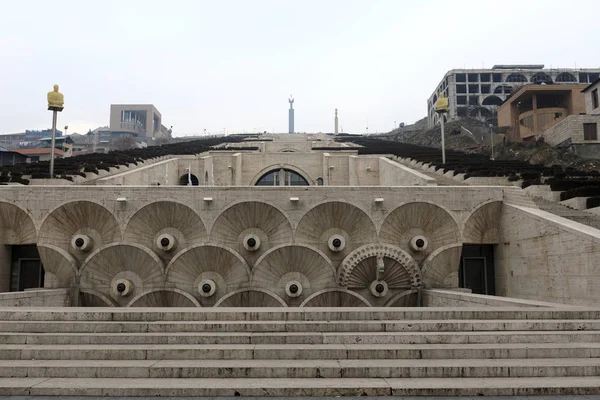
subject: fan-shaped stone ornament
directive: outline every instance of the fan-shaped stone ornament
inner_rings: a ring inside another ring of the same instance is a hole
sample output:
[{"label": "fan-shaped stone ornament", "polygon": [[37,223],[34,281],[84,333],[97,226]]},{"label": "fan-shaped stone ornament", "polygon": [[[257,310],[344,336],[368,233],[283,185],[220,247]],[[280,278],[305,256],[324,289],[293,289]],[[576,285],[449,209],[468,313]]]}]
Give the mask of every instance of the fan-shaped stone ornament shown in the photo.
[{"label": "fan-shaped stone ornament", "polygon": [[30,244],[37,242],[37,234],[35,226],[31,218],[24,210],[13,204],[5,202],[0,202],[0,243],[7,245]]},{"label": "fan-shaped stone ornament", "polygon": [[229,293],[218,301],[214,307],[285,307],[288,305],[279,296],[267,290],[261,289],[242,289]]},{"label": "fan-shaped stone ornament", "polygon": [[[296,241],[314,246],[325,253],[333,260],[342,260],[350,251],[363,244],[375,242],[377,235],[374,223],[366,213],[352,204],[341,202],[326,202],[311,209],[301,218],[296,231]],[[339,246],[332,245],[335,239],[340,240]]]},{"label": "fan-shaped stone ornament", "polygon": [[498,201],[495,202],[487,203],[475,210],[466,221],[463,233],[463,242],[473,244],[495,244],[499,243],[499,226],[502,207],[502,202]]},{"label": "fan-shaped stone ornament", "polygon": [[[423,260],[437,248],[453,243],[460,242],[460,232],[457,224],[451,215],[446,211],[440,207],[429,203],[419,202],[405,204],[395,209],[387,216],[382,225],[380,231],[380,241],[391,244],[402,248],[408,250],[417,261]],[[425,250],[421,251],[412,251],[410,243],[417,236],[421,236],[425,238],[427,242],[427,246]]]},{"label": "fan-shaped stone ornament", "polygon": [[199,307],[201,306],[195,298],[189,294],[177,289],[155,289],[140,294],[131,300],[127,307]]},{"label": "fan-shaped stone ornament", "polygon": [[[87,258],[91,252],[119,240],[120,236],[119,224],[110,211],[98,204],[88,201],[74,201],[63,205],[51,212],[44,220],[40,229],[39,244],[50,244],[55,245],[67,251],[76,259],[81,262]],[[85,237],[90,238],[93,246],[88,246],[83,250],[79,250],[71,244],[76,240]]]},{"label": "fan-shaped stone ornament", "polygon": [[92,290],[80,289],[79,292],[79,307],[115,307],[115,303],[108,297],[98,292]]},{"label": "fan-shaped stone ornament", "polygon": [[124,240],[128,243],[135,242],[155,251],[161,258],[169,260],[179,251],[185,248],[205,242],[207,236],[205,226],[198,214],[188,206],[173,201],[158,201],[147,205],[138,210],[129,220],[125,229]]},{"label": "fan-shaped stone ornament", "polygon": [[423,286],[426,288],[459,288],[459,275],[460,259],[462,251],[462,243],[442,247],[428,257],[423,263],[422,269],[423,279]]},{"label": "fan-shaped stone ornament", "polygon": [[[307,246],[299,245],[284,245],[271,250],[258,260],[253,270],[252,286],[273,290],[280,297],[287,298],[289,304],[299,305],[301,300],[316,291],[329,287],[335,287],[336,279],[335,269],[323,254]],[[293,281],[301,283],[301,295],[287,295],[286,286]]]},{"label": "fan-shaped stone ornament", "polygon": [[372,305],[363,297],[358,294],[351,291],[340,289],[325,289],[325,290],[315,293],[304,301],[300,306],[303,307],[368,307]]},{"label": "fan-shaped stone ornament", "polygon": [[37,246],[41,261],[45,271],[44,282],[44,288],[70,288],[75,286],[77,273],[77,261],[67,252],[61,248],[47,244]]},{"label": "fan-shaped stone ornament", "polygon": [[[341,264],[338,271],[338,281],[341,286],[359,288],[369,287],[374,279],[385,280],[390,288],[420,287],[421,283],[421,274],[414,259],[405,251],[395,246],[384,244],[368,244],[355,250],[346,257]],[[383,260],[383,267],[377,265],[378,258]]]},{"label": "fan-shaped stone ornament", "polygon": [[[100,249],[91,254],[83,264],[80,271],[80,286],[85,289],[94,289],[105,295],[109,296],[120,305],[125,305],[134,297],[147,290],[162,287],[164,282],[164,265],[158,256],[145,247],[135,244],[113,244]],[[121,286],[125,280],[130,282],[130,286],[127,291],[127,295],[122,295]]]},{"label": "fan-shaped stone ornament", "polygon": [[[217,218],[212,228],[210,236],[211,242],[222,244],[236,251],[247,261],[248,265],[253,265],[260,256],[273,247],[283,244],[291,243],[293,235],[291,225],[287,217],[276,208],[266,203],[250,201],[235,204],[222,212]],[[254,244],[250,239],[254,239]]]},{"label": "fan-shaped stone ornament", "polygon": [[[198,298],[203,306],[214,305],[219,298],[232,291],[249,285],[250,279],[250,269],[244,259],[238,254],[222,246],[214,245],[199,245],[186,249],[173,258],[167,268],[167,283],[172,284],[177,288]],[[208,291],[204,291],[206,283],[212,286]]]}]

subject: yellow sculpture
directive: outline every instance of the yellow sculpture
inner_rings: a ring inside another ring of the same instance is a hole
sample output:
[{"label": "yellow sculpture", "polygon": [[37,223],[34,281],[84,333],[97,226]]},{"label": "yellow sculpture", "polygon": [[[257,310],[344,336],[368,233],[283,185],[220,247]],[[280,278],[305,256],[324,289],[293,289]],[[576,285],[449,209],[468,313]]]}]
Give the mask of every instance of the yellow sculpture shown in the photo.
[{"label": "yellow sculpture", "polygon": [[54,88],[54,90],[50,92],[49,91],[47,95],[48,107],[50,109],[60,109],[59,112],[64,106],[64,96],[59,91],[59,87],[56,83],[53,88]]},{"label": "yellow sculpture", "polygon": [[439,96],[438,100],[436,101],[435,106],[436,112],[441,113],[447,112],[449,107],[449,103],[448,98],[445,97],[443,91]]}]

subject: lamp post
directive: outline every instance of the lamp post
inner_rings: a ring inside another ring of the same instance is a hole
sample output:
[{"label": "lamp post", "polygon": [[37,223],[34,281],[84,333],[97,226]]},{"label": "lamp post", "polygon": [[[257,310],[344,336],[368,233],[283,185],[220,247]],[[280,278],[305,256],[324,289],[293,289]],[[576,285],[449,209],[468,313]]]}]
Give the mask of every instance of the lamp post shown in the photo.
[{"label": "lamp post", "polygon": [[441,135],[442,157],[442,162],[444,165],[446,161],[445,150],[445,138],[444,129],[445,119],[445,115],[448,111],[448,99],[445,97],[443,91],[439,97],[435,104],[436,112],[440,116],[441,124]]},{"label": "lamp post", "polygon": [[394,130],[396,130],[396,121],[394,121]]},{"label": "lamp post", "polygon": [[404,129],[405,125],[402,121],[400,124],[401,134],[401,141],[403,144],[404,140]]},{"label": "lamp post", "polygon": [[51,143],[50,174],[51,180],[54,176],[54,167],[55,145],[56,131],[57,117],[57,113],[62,111],[64,108],[64,96],[59,91],[59,86],[55,84],[52,91],[47,93],[48,110],[53,112],[52,132]]},{"label": "lamp post", "polygon": [[494,153],[494,144],[493,129],[493,125],[491,124],[489,125],[490,129],[491,147],[491,160],[495,160]]}]

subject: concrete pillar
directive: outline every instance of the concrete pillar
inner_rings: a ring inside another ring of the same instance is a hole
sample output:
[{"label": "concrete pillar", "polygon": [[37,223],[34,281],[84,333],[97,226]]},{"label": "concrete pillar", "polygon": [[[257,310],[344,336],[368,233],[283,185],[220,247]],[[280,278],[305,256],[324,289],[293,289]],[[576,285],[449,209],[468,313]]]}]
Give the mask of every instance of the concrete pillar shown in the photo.
[{"label": "concrete pillar", "polygon": [[12,247],[8,245],[0,245],[0,292],[6,292],[10,291],[10,286],[12,265]]},{"label": "concrete pillar", "polygon": [[538,132],[537,110],[537,95],[535,94],[534,93],[532,98],[533,110],[533,132],[537,134]]}]

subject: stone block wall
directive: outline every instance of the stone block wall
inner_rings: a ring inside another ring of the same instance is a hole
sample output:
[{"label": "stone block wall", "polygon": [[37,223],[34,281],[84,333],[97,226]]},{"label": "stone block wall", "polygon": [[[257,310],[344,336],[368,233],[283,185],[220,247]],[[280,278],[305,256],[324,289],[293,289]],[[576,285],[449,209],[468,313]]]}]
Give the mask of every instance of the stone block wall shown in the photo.
[{"label": "stone block wall", "polygon": [[599,144],[600,140],[584,140],[584,136],[583,123],[596,123],[600,125],[600,115],[571,115],[564,119],[559,123],[543,132],[542,137],[544,138],[545,142],[553,146],[556,146],[570,139],[570,143],[591,144]]}]

